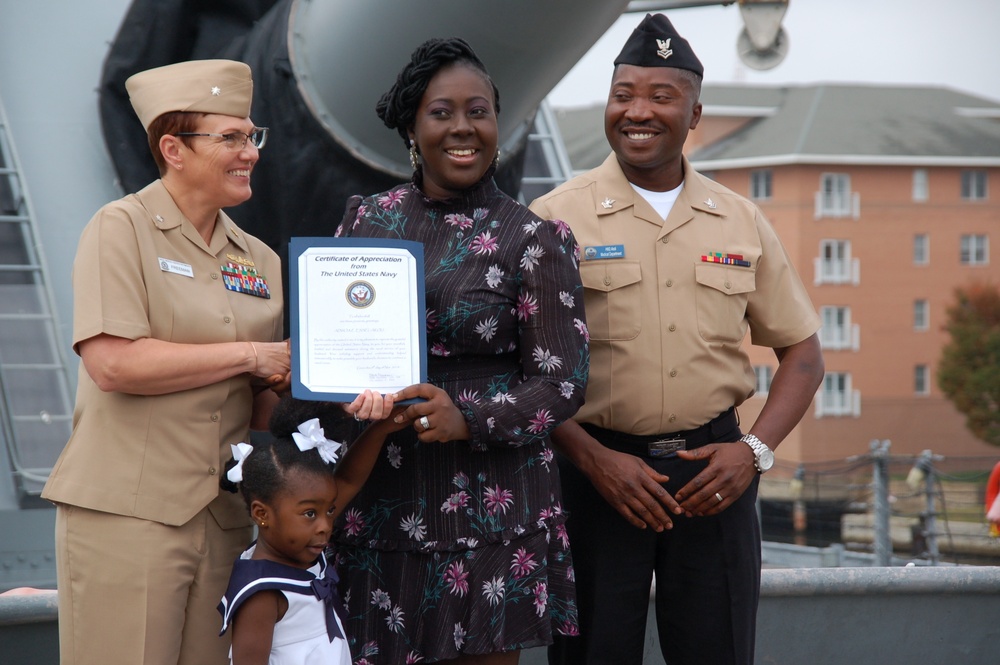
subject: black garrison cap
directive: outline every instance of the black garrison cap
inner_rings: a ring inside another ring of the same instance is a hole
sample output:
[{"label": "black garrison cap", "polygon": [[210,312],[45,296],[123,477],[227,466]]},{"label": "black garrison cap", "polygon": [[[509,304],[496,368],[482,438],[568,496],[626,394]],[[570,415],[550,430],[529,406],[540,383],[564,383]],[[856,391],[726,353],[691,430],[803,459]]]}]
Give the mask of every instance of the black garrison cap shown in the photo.
[{"label": "black garrison cap", "polygon": [[634,30],[614,62],[615,65],[624,64],[646,67],[670,67],[689,70],[703,77],[704,72],[702,64],[694,53],[688,42],[678,34],[668,18],[661,14],[648,14]]}]

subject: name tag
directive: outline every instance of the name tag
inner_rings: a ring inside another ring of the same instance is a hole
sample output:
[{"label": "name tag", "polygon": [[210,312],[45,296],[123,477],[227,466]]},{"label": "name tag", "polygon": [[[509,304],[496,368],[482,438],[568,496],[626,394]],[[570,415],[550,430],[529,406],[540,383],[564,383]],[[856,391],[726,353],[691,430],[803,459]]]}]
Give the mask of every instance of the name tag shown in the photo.
[{"label": "name tag", "polygon": [[625,253],[624,245],[619,244],[615,245],[589,246],[584,247],[584,259],[589,260],[624,258]]},{"label": "name tag", "polygon": [[158,258],[159,264],[162,271],[182,275],[193,279],[193,270],[191,265],[184,263],[159,257]]}]

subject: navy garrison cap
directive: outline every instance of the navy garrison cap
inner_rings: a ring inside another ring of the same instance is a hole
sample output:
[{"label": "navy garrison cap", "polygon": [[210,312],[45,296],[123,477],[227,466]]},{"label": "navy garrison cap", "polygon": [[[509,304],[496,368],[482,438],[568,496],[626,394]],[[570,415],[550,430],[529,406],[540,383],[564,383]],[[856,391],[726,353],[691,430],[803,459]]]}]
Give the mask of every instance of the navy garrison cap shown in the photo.
[{"label": "navy garrison cap", "polygon": [[704,72],[702,64],[694,53],[688,42],[678,34],[668,18],[661,14],[648,14],[634,30],[614,62],[615,65],[624,64],[645,67],[670,67],[689,70],[703,77]]}]

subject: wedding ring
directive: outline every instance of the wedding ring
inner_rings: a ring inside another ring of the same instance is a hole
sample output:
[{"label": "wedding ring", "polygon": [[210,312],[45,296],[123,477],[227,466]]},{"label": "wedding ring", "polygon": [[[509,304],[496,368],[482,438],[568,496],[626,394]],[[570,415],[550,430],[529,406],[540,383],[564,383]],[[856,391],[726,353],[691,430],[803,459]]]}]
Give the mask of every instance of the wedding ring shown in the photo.
[{"label": "wedding ring", "polygon": [[724,499],[718,492],[714,495],[718,502],[721,503],[725,500]]},{"label": "wedding ring", "polygon": [[430,430],[430,424],[429,419],[425,416],[421,416],[418,420],[423,430]]}]

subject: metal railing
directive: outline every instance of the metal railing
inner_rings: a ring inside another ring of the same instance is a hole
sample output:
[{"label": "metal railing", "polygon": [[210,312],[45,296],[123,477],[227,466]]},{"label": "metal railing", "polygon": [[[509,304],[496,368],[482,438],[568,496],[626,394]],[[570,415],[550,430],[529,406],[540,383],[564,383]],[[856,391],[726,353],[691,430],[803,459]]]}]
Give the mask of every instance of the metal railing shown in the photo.
[{"label": "metal railing", "polygon": [[48,283],[46,265],[16,150],[8,130],[8,119],[0,101],[0,431],[20,498],[37,496],[55,460],[68,438],[71,425],[73,401],[65,354],[59,341],[53,295]]}]

